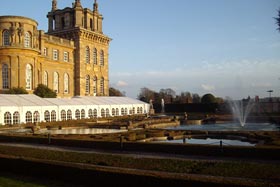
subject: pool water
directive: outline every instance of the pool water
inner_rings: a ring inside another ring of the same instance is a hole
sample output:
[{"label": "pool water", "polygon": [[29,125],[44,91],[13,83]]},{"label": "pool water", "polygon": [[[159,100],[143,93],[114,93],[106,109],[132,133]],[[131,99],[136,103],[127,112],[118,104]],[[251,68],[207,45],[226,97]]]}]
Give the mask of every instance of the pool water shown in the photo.
[{"label": "pool water", "polygon": [[184,124],[180,126],[167,128],[168,129],[173,130],[197,130],[216,131],[278,131],[280,130],[280,126],[278,125],[267,123],[246,123],[245,126],[242,126],[238,123],[226,123],[222,124],[214,124],[196,125],[186,125]]},{"label": "pool water", "polygon": [[221,141],[223,146],[253,146],[257,145],[249,142],[248,142],[237,140],[219,139],[205,138],[207,139],[196,139],[193,138],[189,139],[185,139],[185,143],[183,139],[173,140],[159,141],[162,143],[180,143],[193,144],[210,145],[220,145]]}]

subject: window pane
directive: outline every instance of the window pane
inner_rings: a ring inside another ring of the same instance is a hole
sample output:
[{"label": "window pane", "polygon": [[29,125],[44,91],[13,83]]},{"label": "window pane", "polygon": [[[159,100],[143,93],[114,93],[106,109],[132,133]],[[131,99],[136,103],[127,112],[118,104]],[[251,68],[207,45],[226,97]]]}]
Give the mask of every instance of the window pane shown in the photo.
[{"label": "window pane", "polygon": [[26,67],[26,88],[27,90],[31,90],[32,88],[32,68],[30,64],[27,64]]},{"label": "window pane", "polygon": [[31,36],[29,32],[27,32],[25,33],[24,42],[24,47],[28,48],[31,47]]},{"label": "window pane", "polygon": [[3,45],[5,46],[9,46],[10,44],[10,32],[7,30],[6,29],[3,33]]},{"label": "window pane", "polygon": [[9,87],[9,78],[8,69],[8,65],[7,64],[3,64],[2,67],[2,83],[3,89],[8,89]]}]

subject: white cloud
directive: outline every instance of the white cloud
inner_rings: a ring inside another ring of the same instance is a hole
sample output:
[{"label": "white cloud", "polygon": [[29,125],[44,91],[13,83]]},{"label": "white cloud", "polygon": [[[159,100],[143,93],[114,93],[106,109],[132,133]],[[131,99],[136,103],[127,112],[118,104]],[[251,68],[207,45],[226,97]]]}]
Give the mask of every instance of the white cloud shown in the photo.
[{"label": "white cloud", "polygon": [[184,66],[180,67],[175,67],[169,70],[164,70],[150,69],[146,71],[131,73],[122,72],[110,73],[111,80],[122,80],[117,83],[118,86],[125,87],[127,94],[138,92],[141,87],[147,87],[156,91],[162,88],[174,88],[178,95],[182,91],[189,91],[194,93],[203,94],[207,91],[221,97],[227,96],[244,97],[258,95],[265,96],[266,92],[264,90],[268,89],[279,90],[279,80],[278,80],[280,69],[280,65],[279,67],[280,60],[244,60],[234,61],[230,60],[218,63],[208,62],[205,61],[195,67],[188,67]]},{"label": "white cloud", "polygon": [[203,84],[200,86],[206,91],[214,91],[215,90],[215,86],[211,85]]},{"label": "white cloud", "polygon": [[117,82],[116,86],[120,87],[124,87],[128,86],[128,83],[124,81],[121,81],[121,80]]}]

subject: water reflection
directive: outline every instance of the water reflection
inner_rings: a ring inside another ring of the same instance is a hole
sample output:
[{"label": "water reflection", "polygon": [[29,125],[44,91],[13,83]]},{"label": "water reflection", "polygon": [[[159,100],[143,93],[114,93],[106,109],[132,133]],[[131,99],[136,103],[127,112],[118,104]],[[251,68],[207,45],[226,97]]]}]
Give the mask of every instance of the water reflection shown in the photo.
[{"label": "water reflection", "polygon": [[159,141],[162,143],[178,143],[195,144],[213,145],[220,145],[221,141],[223,146],[253,146],[257,145],[249,142],[246,142],[238,140],[219,139],[214,139],[210,138],[204,139],[196,139],[192,138],[190,139],[185,139],[185,142],[183,139],[173,140]]},{"label": "water reflection", "polygon": [[171,127],[166,129],[183,130],[198,130],[217,131],[279,131],[279,126],[275,125],[276,124],[264,123],[246,123],[246,125],[244,126],[242,126],[238,123],[228,123],[224,124],[216,124],[198,125],[183,125],[176,127]]}]

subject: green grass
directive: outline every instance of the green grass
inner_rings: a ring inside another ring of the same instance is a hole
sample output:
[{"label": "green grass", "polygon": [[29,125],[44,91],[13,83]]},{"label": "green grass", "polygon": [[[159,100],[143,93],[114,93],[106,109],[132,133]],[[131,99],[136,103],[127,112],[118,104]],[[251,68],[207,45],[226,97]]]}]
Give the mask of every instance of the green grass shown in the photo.
[{"label": "green grass", "polygon": [[31,148],[24,148],[4,146],[0,146],[0,154],[11,155],[22,157],[26,157],[42,159],[80,163],[84,163],[96,165],[129,168],[143,169],[148,170],[172,172],[179,173],[202,174],[214,176],[236,177],[245,178],[269,180],[280,180],[280,164],[275,164],[239,161],[226,161],[222,162],[189,160],[175,159],[170,159],[166,158],[162,159],[154,158],[144,158],[138,157],[117,155],[84,153],[55,151],[49,150],[43,150]]},{"label": "green grass", "polygon": [[22,181],[18,179],[6,177],[2,177],[1,175],[0,180],[0,187],[46,187],[48,186],[37,184],[35,184],[31,182]]}]

